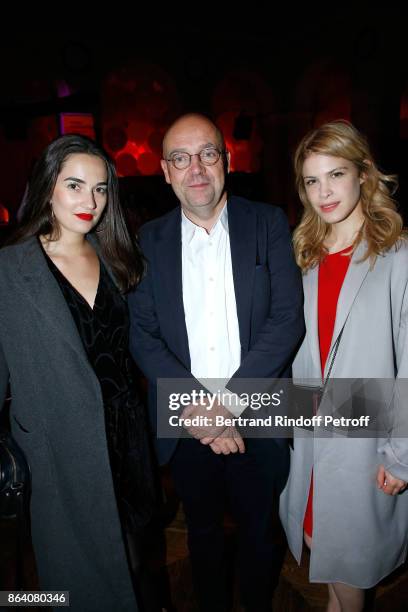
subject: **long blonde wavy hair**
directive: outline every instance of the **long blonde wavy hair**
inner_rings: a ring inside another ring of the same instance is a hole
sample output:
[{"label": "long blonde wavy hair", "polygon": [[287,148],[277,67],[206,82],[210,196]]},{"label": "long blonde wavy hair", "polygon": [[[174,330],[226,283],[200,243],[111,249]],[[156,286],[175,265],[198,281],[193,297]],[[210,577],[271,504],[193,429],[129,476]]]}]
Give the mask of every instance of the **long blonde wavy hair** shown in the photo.
[{"label": "long blonde wavy hair", "polygon": [[366,138],[350,123],[343,119],[327,123],[308,133],[300,142],[294,155],[294,168],[298,193],[304,207],[302,218],[293,235],[293,241],[297,263],[304,272],[317,265],[327,253],[324,243],[330,231],[330,224],[321,219],[312,206],[307,197],[303,176],[303,165],[306,158],[312,153],[322,154],[345,159],[353,163],[357,168],[360,176],[364,176],[360,196],[364,218],[363,224],[352,246],[353,251],[362,240],[366,240],[367,248],[361,262],[369,258],[374,266],[376,257],[398,243],[403,233],[403,221],[396,208],[396,204],[392,197],[398,186],[397,175],[384,175],[375,164]]}]

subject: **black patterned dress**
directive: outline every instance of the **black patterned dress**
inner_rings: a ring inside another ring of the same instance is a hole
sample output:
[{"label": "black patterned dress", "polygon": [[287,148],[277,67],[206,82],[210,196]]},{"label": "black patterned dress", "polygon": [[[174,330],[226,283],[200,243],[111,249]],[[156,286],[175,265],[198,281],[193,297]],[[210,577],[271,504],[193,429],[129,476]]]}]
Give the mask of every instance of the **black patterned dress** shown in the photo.
[{"label": "black patterned dress", "polygon": [[132,378],[130,357],[128,349],[129,320],[127,306],[104,266],[100,260],[100,277],[93,309],[76,289],[69,282],[43,250],[48,265],[59,285],[76,325],[90,363],[100,383],[104,405],[107,442],[114,485],[122,527],[131,534],[138,535],[151,519],[154,505],[154,488],[146,421],[144,408],[140,401]]}]

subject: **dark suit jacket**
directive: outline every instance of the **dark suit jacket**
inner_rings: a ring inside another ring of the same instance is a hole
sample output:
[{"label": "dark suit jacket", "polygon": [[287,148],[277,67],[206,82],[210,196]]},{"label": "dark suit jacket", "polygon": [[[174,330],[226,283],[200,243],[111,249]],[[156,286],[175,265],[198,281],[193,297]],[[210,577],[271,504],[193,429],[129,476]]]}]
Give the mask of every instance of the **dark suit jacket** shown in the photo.
[{"label": "dark suit jacket", "polygon": [[[227,384],[228,390],[240,391],[240,378],[273,378],[290,375],[290,364],[304,332],[302,288],[300,274],[293,257],[290,234],[286,218],[280,208],[232,196],[228,198],[228,219],[233,275],[241,344],[241,365]],[[190,359],[182,293],[181,209],[177,208],[164,216],[148,223],[141,228],[140,237],[141,245],[148,264],[147,274],[136,290],[129,297],[131,321],[130,344],[133,357],[150,382],[149,408],[153,428],[156,423],[156,379],[161,378],[191,378]],[[160,463],[167,463],[178,441],[164,438],[155,441]]]}]

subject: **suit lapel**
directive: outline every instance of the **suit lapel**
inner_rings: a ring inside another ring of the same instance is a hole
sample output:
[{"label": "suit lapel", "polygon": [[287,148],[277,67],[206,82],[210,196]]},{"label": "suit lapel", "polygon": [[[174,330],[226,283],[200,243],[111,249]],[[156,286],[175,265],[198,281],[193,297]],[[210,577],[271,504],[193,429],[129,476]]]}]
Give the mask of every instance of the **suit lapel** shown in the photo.
[{"label": "suit lapel", "polygon": [[304,292],[305,314],[305,320],[310,351],[314,366],[315,371],[319,373],[319,379],[321,375],[321,364],[319,343],[318,324],[318,266],[308,271],[303,280]]},{"label": "suit lapel", "polygon": [[247,349],[249,345],[250,337],[251,307],[256,257],[256,216],[250,205],[231,196],[228,200],[228,223],[235,294],[240,335],[241,346]]},{"label": "suit lapel", "polygon": [[[249,346],[252,291],[254,279],[254,263],[256,259],[256,216],[248,205],[231,196],[228,200],[228,223],[231,253],[235,295],[239,325],[241,345],[245,347]],[[156,265],[161,286],[160,290],[165,297],[170,316],[178,333],[174,335],[178,346],[178,356],[187,367],[191,368],[183,300],[182,271],[181,212],[179,208],[170,214],[159,228],[156,235],[157,258]]]},{"label": "suit lapel", "polygon": [[187,368],[191,367],[183,300],[182,269],[181,209],[179,207],[166,217],[163,223],[158,230],[156,236],[157,259],[155,263],[158,271],[157,277],[160,281],[160,291],[163,296],[168,307],[168,315],[177,333],[173,336],[177,346],[177,355]]},{"label": "suit lapel", "polygon": [[18,282],[20,282],[24,291],[38,312],[40,317],[44,317],[48,325],[70,345],[84,361],[88,363],[84,349],[74,321],[61,291],[46,262],[45,257],[36,238],[32,237],[22,244],[21,254],[22,258]]}]

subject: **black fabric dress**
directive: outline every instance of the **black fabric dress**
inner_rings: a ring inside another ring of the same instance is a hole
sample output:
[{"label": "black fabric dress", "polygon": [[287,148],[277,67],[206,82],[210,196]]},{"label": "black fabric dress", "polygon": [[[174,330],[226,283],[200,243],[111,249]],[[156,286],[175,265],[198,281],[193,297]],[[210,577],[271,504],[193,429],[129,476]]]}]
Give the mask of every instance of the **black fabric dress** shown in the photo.
[{"label": "black fabric dress", "polygon": [[144,408],[140,401],[132,378],[130,357],[128,349],[129,320],[127,306],[104,266],[100,260],[100,277],[93,310],[76,289],[69,282],[43,250],[48,265],[59,285],[75,322],[85,350],[100,384],[104,403],[107,442],[115,491],[122,528],[138,540],[141,533],[152,517],[155,498],[151,458]]}]

